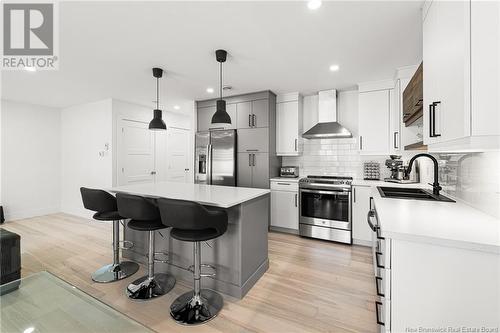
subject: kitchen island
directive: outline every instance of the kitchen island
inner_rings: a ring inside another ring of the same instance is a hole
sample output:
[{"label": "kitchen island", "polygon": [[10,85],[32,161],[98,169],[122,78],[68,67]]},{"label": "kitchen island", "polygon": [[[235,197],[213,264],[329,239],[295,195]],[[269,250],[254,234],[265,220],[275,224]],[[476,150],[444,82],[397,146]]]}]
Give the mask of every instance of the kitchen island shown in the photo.
[{"label": "kitchen island", "polygon": [[[216,278],[202,278],[202,287],[219,291],[237,298],[242,298],[267,270],[269,266],[268,253],[268,235],[270,190],[261,189],[168,182],[160,182],[153,184],[141,184],[121,186],[108,189],[111,193],[125,193],[154,198],[164,198],[184,200],[196,202],[206,206],[218,207],[227,211],[229,224],[226,233],[219,238],[202,243],[202,263],[209,264],[216,268]],[[192,273],[184,269],[193,264],[193,243],[178,241],[169,237],[169,228],[155,232],[155,252],[169,252],[169,261],[173,264],[155,263],[155,272],[168,272],[174,275],[177,279],[192,282],[193,278]],[[131,259],[139,262],[146,263],[147,244],[147,233],[125,228],[124,240],[134,242],[134,247],[129,250],[123,250],[123,257]]]}]

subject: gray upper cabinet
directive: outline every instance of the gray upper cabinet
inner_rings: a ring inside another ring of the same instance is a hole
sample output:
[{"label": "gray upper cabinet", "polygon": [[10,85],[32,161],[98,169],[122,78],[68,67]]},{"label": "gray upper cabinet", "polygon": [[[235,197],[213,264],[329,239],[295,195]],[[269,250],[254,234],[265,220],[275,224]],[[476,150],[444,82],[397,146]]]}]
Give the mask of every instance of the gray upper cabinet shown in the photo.
[{"label": "gray upper cabinet", "polygon": [[239,152],[269,152],[269,128],[257,128],[253,129],[238,129],[237,150]]},{"label": "gray upper cabinet", "polygon": [[237,102],[238,129],[259,128],[269,127],[269,99],[263,99],[238,103]]},{"label": "gray upper cabinet", "polygon": [[211,121],[213,115],[216,111],[216,107],[213,106],[198,108],[197,117],[198,117],[197,122],[197,131],[206,131],[216,129],[236,129],[237,121],[236,104],[226,104],[226,112],[230,115],[232,122],[231,124],[223,124],[225,125],[217,124],[212,124]]},{"label": "gray upper cabinet", "polygon": [[237,128],[240,129],[244,129],[251,128],[252,126],[252,102],[250,101],[248,102],[244,102],[238,103],[236,104],[237,116],[238,119],[237,124]]},{"label": "gray upper cabinet", "polygon": [[200,131],[208,131],[211,124],[211,119],[216,110],[215,106],[212,107],[198,108],[197,126],[197,130]]},{"label": "gray upper cabinet", "polygon": [[270,100],[267,99],[263,100],[257,100],[252,102],[252,127],[258,128],[269,127],[269,101]]},{"label": "gray upper cabinet", "polygon": [[[281,159],[276,153],[276,95],[270,91],[261,91],[254,93],[224,97],[227,104],[227,111],[231,117],[232,124],[223,126],[224,129],[237,129],[237,186],[243,187],[266,188],[270,187],[269,179],[278,176]],[[219,124],[211,125],[211,119],[214,113],[217,99],[197,101],[198,131],[204,131],[221,128]]]}]

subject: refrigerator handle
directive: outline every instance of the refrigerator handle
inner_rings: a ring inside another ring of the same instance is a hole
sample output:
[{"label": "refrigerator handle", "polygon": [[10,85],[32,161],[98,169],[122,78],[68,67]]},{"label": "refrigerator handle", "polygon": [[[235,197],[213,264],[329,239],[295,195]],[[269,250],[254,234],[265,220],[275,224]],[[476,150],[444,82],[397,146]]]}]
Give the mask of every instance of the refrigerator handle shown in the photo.
[{"label": "refrigerator handle", "polygon": [[212,184],[212,146],[210,143],[207,147],[207,170],[207,184],[210,185]]}]

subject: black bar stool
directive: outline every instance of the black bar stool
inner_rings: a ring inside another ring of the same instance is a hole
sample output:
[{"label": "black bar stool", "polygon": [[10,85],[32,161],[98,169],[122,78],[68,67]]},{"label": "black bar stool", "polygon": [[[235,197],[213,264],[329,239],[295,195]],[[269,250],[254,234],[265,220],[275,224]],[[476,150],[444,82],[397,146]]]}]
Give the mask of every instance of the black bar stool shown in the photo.
[{"label": "black bar stool", "polygon": [[228,221],[227,213],[222,210],[210,210],[197,203],[188,201],[167,199],[159,198],[158,203],[162,221],[166,225],[172,227],[170,235],[174,238],[182,241],[193,242],[194,248],[194,263],[193,267],[194,283],[194,290],[183,294],[176,299],[172,304],[170,308],[170,313],[174,320],[180,324],[191,325],[202,324],[214,318],[222,308],[223,304],[223,299],[221,295],[213,290],[205,289],[201,289],[201,277],[209,276],[212,277],[216,274],[203,274],[201,271],[202,266],[211,266],[201,264],[201,242],[216,238],[222,235],[227,231]]},{"label": "black bar stool", "polygon": [[159,211],[153,199],[133,195],[117,193],[118,210],[120,215],[131,219],[128,224],[129,228],[139,231],[148,231],[148,252],[147,256],[148,260],[148,274],[136,280],[127,286],[126,292],[129,298],[140,300],[149,300],[163,295],[167,293],[174,287],[176,280],[171,274],[157,273],[154,272],[154,262],[163,262],[168,263],[168,260],[159,260],[155,259],[155,255],[163,254],[168,256],[168,253],[159,252],[155,252],[155,230],[169,228],[162,223]]},{"label": "black bar stool", "polygon": [[92,280],[96,282],[105,283],[120,280],[134,274],[140,268],[137,263],[129,261],[120,261],[119,256],[119,252],[120,248],[119,243],[120,234],[119,230],[120,220],[124,220],[124,217],[120,216],[118,212],[116,198],[106,191],[81,187],[80,190],[84,207],[89,210],[96,212],[93,216],[94,220],[107,221],[113,221],[113,263],[102,267],[92,274]]}]

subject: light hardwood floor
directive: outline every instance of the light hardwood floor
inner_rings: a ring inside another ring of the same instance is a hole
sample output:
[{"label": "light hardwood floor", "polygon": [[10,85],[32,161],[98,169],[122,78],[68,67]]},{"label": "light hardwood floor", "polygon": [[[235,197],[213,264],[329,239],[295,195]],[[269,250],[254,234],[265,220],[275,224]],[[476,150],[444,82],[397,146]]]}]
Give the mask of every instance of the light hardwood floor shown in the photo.
[{"label": "light hardwood floor", "polygon": [[133,302],[123,294],[127,284],[142,274],[143,270],[128,279],[109,284],[94,283],[90,278],[90,273],[111,260],[111,225],[64,214],[57,214],[5,223],[2,227],[21,235],[22,257],[22,275],[26,276],[42,270],[47,270],[145,325],[158,332],[367,332],[377,331],[374,308],[375,290],[370,248],[344,245],[301,238],[297,236],[271,232],[269,236],[269,250],[270,268],[242,301],[224,295],[225,305],[219,316],[205,325],[194,327],[178,326],[169,316],[169,306],[176,297],[191,288],[190,284],[179,281],[172,292],[151,302]]}]

